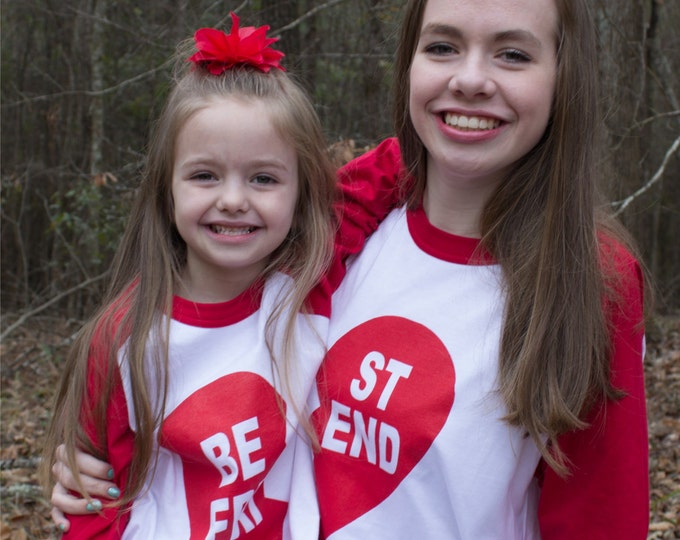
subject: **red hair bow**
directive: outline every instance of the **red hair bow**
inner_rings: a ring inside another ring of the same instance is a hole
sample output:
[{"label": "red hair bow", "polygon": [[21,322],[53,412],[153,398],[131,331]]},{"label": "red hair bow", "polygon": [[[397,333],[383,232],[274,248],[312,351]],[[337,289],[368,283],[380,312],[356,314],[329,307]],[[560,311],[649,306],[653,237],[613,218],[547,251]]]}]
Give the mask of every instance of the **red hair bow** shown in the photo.
[{"label": "red hair bow", "polygon": [[198,52],[192,55],[188,60],[204,67],[213,75],[218,75],[231,68],[238,65],[248,65],[267,73],[272,67],[285,71],[279,63],[284,54],[269,47],[280,38],[267,38],[266,33],[270,27],[268,26],[239,28],[239,18],[231,11],[232,27],[230,35],[212,28],[204,28],[197,30],[194,36]]}]

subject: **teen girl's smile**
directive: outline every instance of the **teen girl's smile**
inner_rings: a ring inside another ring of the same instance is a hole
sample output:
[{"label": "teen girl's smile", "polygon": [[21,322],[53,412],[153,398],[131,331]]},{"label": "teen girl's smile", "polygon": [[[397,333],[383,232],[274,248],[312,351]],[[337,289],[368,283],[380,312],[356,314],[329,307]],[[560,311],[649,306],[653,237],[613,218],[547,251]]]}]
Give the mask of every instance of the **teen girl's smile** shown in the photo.
[{"label": "teen girl's smile", "polygon": [[298,174],[297,155],[293,146],[280,136],[271,119],[272,113],[263,100],[225,98],[214,100],[191,116],[179,132],[176,143],[172,186],[175,225],[187,245],[187,262],[183,278],[185,290],[182,294],[193,300],[207,302],[227,300],[243,291],[264,269],[270,256],[285,239],[291,227],[298,194]]},{"label": "teen girl's smile", "polygon": [[411,66],[409,107],[412,121],[428,152],[428,186],[439,179],[473,180],[488,191],[500,181],[512,165],[536,144],[544,132],[549,119],[555,86],[558,14],[552,0],[428,0],[423,16],[421,31]]}]

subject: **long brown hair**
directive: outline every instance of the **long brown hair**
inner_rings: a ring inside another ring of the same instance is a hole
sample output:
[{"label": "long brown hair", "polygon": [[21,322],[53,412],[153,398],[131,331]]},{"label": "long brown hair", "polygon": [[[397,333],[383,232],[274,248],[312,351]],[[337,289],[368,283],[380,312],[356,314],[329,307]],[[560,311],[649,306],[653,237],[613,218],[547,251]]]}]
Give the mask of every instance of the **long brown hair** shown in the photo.
[{"label": "long brown hair", "polygon": [[[602,300],[608,295],[614,300],[615,294],[605,283],[610,274],[603,262],[598,233],[606,229],[608,239],[625,237],[598,208],[595,165],[598,127],[598,81],[596,33],[587,0],[554,0],[559,16],[556,89],[550,121],[539,143],[519,161],[486,203],[481,218],[482,246],[492,254],[503,270],[506,301],[499,360],[499,391],[507,407],[507,422],[524,428],[536,443],[545,459],[560,475],[568,473],[568,465],[556,441],[560,434],[585,427],[584,416],[597,399],[620,397],[609,381],[610,338]],[[426,0],[411,0],[406,7],[395,65],[395,126],[406,168],[410,171],[414,183],[408,199],[410,206],[420,204],[425,189],[427,151],[414,129],[409,112],[409,72],[418,42]]]},{"label": "long brown hair", "polygon": [[[282,297],[268,318],[265,335],[271,354],[277,320],[283,317],[282,352],[272,359],[272,368],[285,384],[292,384],[295,376],[295,324],[298,314],[306,312],[306,298],[326,268],[330,257],[335,227],[331,209],[336,190],[335,171],[328,157],[320,122],[308,97],[291,76],[275,69],[266,74],[247,67],[230,69],[217,77],[198,67],[191,67],[183,60],[188,57],[184,43],[178,52],[178,67],[173,88],[153,131],[145,168],[125,232],[113,262],[111,282],[101,308],[84,327],[75,341],[66,363],[44,454],[42,478],[48,489],[51,482],[49,467],[54,461],[56,448],[61,442],[66,445],[70,469],[78,475],[74,455],[77,448],[106,460],[106,444],[94,445],[86,426],[96,430],[97,441],[106,441],[106,411],[118,367],[117,356],[125,343],[124,361],[129,365],[136,433],[128,484],[118,504],[126,504],[138,495],[147,476],[153,472],[154,460],[153,436],[162,421],[168,377],[168,333],[172,299],[186,259],[186,245],[174,225],[171,184],[175,145],[178,133],[192,115],[215,99],[234,98],[265,102],[277,131],[295,146],[298,160],[299,190],[292,227],[284,241],[272,254],[260,280],[277,271],[285,272],[296,284],[287,296]],[[84,410],[88,381],[94,379],[100,393],[93,411]],[[103,336],[109,336],[97,349],[108,361],[98,365],[92,363],[93,347]],[[313,434],[304,411],[294,410],[308,434]],[[151,336],[158,336],[153,343],[149,343]],[[99,373],[87,372],[99,368]]]}]

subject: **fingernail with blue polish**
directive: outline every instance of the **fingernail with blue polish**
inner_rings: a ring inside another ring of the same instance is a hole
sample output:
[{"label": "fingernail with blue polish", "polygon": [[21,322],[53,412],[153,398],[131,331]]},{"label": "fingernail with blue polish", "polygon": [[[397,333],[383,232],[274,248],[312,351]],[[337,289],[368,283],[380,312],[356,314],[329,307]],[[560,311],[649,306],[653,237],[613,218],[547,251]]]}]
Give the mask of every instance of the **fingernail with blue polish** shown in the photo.
[{"label": "fingernail with blue polish", "polygon": [[107,478],[110,480],[114,478],[114,472],[112,468],[110,468],[107,472]]},{"label": "fingernail with blue polish", "polygon": [[101,501],[95,499],[93,500],[87,504],[86,509],[89,512],[94,512],[101,511],[102,507],[102,505]]},{"label": "fingernail with blue polish", "polygon": [[112,487],[108,488],[107,493],[111,498],[116,499],[120,497],[120,490],[116,487]]},{"label": "fingernail with blue polish", "polygon": [[58,528],[60,532],[64,532],[65,528],[65,524],[61,523],[58,526]]}]

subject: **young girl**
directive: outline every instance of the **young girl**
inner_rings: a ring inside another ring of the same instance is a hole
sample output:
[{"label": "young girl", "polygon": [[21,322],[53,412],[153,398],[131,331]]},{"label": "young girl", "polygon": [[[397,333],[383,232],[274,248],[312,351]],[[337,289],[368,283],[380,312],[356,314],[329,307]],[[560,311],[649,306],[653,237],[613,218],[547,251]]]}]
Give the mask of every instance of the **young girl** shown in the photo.
[{"label": "young girl", "polygon": [[123,488],[119,502],[105,507],[89,498],[89,515],[73,516],[68,538],[212,538],[220,533],[228,537],[287,538],[294,518],[289,512],[293,465],[303,450],[295,448],[307,420],[298,423],[322,356],[330,303],[324,301],[322,288],[313,289],[328,264],[333,238],[332,204],[335,192],[335,173],[329,161],[318,118],[305,94],[278,65],[283,54],[269,47],[274,40],[264,37],[268,27],[240,29],[234,14],[232,33],[203,28],[195,34],[197,51],[185,62],[156,127],[139,193],[114,264],[110,289],[101,309],[81,331],[66,365],[45,452],[45,463],[53,463],[57,445],[63,442],[73,468],[75,448],[83,448],[113,465],[115,483]]},{"label": "young girl", "polygon": [[[334,298],[327,357],[318,377],[318,397],[314,420],[322,449],[314,461],[323,536],[330,539],[386,538],[506,539],[645,538],[648,520],[647,438],[643,378],[642,280],[640,267],[624,246],[622,233],[596,207],[597,72],[594,21],[586,0],[410,0],[406,6],[395,70],[397,140],[390,140],[346,168],[345,180],[358,176],[377,194],[376,182],[397,176],[401,158],[410,173],[405,183],[408,203],[388,216],[353,263]],[[363,181],[346,185],[345,201],[363,193]],[[364,201],[379,219],[385,201]],[[314,528],[316,516],[309,514],[308,526]]]},{"label": "young girl", "polygon": [[[314,413],[322,448],[315,464],[323,537],[333,540],[415,538],[478,539],[645,539],[648,521],[648,450],[643,379],[642,272],[611,223],[595,207],[595,138],[598,129],[594,21],[586,0],[410,0],[407,4],[395,68],[397,141],[389,141],[354,165],[353,175],[383,169],[389,152],[396,170],[400,154],[410,173],[408,206],[391,212],[354,262],[334,298],[327,357],[319,377],[319,407]],[[361,193],[360,183],[346,194]]]}]

